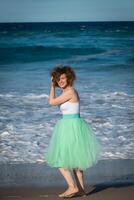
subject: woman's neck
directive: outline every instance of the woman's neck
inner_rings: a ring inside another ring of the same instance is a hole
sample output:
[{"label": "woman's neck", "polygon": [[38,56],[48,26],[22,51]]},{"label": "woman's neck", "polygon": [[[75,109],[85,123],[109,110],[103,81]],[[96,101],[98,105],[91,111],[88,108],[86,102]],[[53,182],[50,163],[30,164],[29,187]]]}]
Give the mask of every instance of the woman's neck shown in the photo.
[{"label": "woman's neck", "polygon": [[64,88],[62,88],[62,91],[65,92],[73,88],[72,86],[68,86]]}]

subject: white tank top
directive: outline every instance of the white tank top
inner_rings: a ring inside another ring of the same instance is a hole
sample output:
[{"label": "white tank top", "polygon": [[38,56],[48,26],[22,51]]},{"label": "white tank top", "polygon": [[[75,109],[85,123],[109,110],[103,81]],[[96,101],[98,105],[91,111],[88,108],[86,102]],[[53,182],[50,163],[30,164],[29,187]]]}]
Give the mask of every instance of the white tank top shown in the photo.
[{"label": "white tank top", "polygon": [[63,114],[76,114],[80,113],[80,103],[78,102],[70,102],[69,101],[62,103],[60,106],[60,110],[62,113]]}]

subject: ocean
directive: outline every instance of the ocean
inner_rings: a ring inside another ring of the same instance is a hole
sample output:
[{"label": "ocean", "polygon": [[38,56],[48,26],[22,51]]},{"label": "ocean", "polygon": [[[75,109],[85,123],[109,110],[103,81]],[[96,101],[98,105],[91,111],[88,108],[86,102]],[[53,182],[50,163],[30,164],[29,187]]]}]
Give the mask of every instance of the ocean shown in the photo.
[{"label": "ocean", "polygon": [[[59,23],[0,23],[0,164],[5,163],[36,163],[45,161],[45,152],[51,137],[54,125],[61,116],[58,106],[50,106],[48,103],[48,98],[50,87],[50,72],[54,66],[60,64],[72,66],[76,73],[77,79],[75,83],[75,87],[79,93],[81,105],[80,104],[81,115],[92,127],[94,133],[103,147],[100,159],[134,159],[134,64],[134,22],[64,22]],[[56,88],[56,94],[58,95],[60,91]]]}]

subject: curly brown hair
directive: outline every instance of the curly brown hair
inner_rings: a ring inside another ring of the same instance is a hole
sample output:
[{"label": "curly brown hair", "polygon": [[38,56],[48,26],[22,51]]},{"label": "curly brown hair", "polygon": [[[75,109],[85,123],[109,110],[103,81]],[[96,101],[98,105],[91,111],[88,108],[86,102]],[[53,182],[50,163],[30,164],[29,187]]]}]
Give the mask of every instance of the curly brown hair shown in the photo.
[{"label": "curly brown hair", "polygon": [[73,71],[72,67],[65,65],[57,65],[57,66],[53,68],[54,69],[50,72],[50,76],[54,77],[53,78],[53,80],[52,80],[57,88],[58,86],[59,88],[58,82],[60,78],[61,75],[64,74],[66,75],[67,79],[67,85],[68,85],[72,86],[74,81],[75,79],[76,81],[76,76],[74,70]]}]

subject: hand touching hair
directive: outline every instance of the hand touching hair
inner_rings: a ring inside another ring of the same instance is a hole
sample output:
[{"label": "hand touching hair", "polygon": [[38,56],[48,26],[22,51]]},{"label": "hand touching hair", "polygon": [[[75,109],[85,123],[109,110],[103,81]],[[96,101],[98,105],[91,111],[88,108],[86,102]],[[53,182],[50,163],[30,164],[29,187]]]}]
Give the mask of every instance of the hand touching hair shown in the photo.
[{"label": "hand touching hair", "polygon": [[55,87],[59,87],[58,82],[60,80],[60,76],[63,74],[65,74],[67,78],[67,84],[71,86],[73,85],[74,80],[76,80],[76,76],[74,70],[71,68],[73,67],[61,65],[57,65],[50,73],[51,77],[51,81],[52,83]]}]

